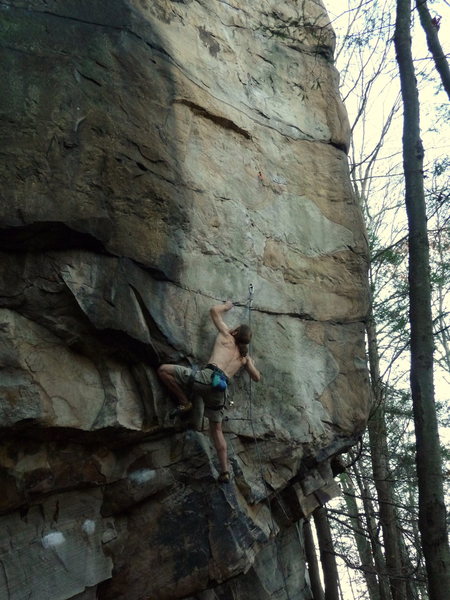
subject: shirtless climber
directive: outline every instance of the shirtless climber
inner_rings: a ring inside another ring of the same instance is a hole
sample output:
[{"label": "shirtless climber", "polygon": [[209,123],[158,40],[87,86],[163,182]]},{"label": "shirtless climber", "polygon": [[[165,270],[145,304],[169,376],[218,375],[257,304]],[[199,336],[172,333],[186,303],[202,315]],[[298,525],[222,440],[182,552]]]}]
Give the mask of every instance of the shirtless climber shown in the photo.
[{"label": "shirtless climber", "polygon": [[252,380],[257,382],[261,379],[261,375],[248,353],[248,345],[251,339],[252,333],[248,325],[243,324],[233,329],[228,328],[222,317],[223,313],[230,310],[233,306],[231,300],[223,304],[214,306],[210,310],[211,317],[219,333],[216,338],[211,356],[206,367],[196,371],[190,368],[176,365],[166,364],[161,365],[158,370],[158,375],[166,386],[175,396],[179,404],[175,414],[182,414],[192,410],[192,404],[187,395],[191,391],[202,396],[205,406],[205,415],[209,421],[210,433],[216,449],[221,469],[219,481],[225,483],[229,481],[229,477],[227,454],[227,445],[223,434],[222,427],[226,396],[226,389],[231,378],[243,367],[247,370]]}]

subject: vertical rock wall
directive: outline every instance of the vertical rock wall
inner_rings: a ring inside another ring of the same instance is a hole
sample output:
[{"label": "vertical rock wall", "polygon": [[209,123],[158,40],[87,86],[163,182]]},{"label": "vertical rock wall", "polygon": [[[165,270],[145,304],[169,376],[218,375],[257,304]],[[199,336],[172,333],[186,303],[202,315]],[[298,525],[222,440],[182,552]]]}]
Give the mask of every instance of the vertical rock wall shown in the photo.
[{"label": "vertical rock wall", "polygon": [[[353,444],[366,424],[368,400],[363,331],[367,308],[366,245],[362,220],[350,187],[346,155],[349,131],[332,62],[334,36],[321,0],[113,0],[5,0],[0,4],[3,93],[0,98],[1,165],[0,240],[0,426],[2,434],[0,453],[0,596],[13,600],[125,600],[190,598],[198,600],[310,598],[302,541],[302,518],[337,492],[329,460]],[[207,312],[212,304],[230,298],[237,304],[227,316],[230,327],[250,318],[246,306],[250,283],[254,286],[251,320],[255,333],[252,351],[264,381],[250,386],[245,374],[236,378],[226,431],[234,481],[228,486],[218,486],[216,457],[197,405],[195,427],[168,419],[172,403],[154,375],[160,362],[205,363],[215,334]]]}]

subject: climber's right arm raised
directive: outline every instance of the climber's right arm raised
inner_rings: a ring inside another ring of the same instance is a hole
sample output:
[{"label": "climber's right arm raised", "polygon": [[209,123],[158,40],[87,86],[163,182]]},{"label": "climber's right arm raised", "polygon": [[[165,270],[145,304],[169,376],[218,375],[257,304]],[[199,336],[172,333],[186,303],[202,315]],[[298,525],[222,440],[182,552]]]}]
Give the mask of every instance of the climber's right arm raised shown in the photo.
[{"label": "climber's right arm raised", "polygon": [[233,305],[231,301],[228,301],[223,304],[213,306],[210,310],[210,315],[218,331],[224,334],[229,334],[230,329],[223,320],[222,315],[225,312],[231,309]]}]

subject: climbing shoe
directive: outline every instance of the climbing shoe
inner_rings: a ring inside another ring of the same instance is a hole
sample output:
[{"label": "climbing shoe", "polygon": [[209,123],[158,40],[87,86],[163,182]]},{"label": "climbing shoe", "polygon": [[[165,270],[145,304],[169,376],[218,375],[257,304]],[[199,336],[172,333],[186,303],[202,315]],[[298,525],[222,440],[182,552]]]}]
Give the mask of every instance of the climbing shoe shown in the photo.
[{"label": "climbing shoe", "polygon": [[230,481],[230,474],[228,471],[224,471],[226,472],[223,472],[219,475],[218,480],[219,483],[229,483]]},{"label": "climbing shoe", "polygon": [[177,416],[181,416],[187,413],[192,410],[192,404],[193,403],[189,402],[186,404],[181,404],[176,407],[170,414],[170,418],[174,420]]}]

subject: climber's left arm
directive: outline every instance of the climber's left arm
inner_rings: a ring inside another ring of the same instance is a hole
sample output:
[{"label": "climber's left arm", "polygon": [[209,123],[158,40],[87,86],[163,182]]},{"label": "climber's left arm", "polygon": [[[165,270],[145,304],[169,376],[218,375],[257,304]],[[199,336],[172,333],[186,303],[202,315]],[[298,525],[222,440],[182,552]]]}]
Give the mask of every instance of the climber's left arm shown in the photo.
[{"label": "climber's left arm", "polygon": [[258,382],[261,380],[261,373],[256,367],[253,360],[250,356],[247,356],[246,359],[245,368],[253,381]]}]

